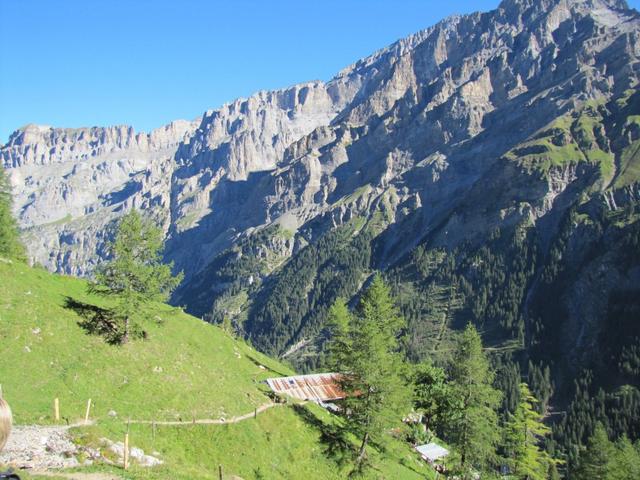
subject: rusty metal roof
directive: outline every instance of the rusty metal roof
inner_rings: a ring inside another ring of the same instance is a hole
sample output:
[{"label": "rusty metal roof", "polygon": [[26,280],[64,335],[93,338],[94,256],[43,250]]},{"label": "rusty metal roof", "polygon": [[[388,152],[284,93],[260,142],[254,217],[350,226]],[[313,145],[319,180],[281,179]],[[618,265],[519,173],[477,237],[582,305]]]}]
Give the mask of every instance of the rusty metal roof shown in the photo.
[{"label": "rusty metal roof", "polygon": [[317,402],[321,402],[334,401],[346,397],[338,385],[339,374],[335,373],[322,373],[317,374],[272,378],[266,380],[269,386],[274,392],[284,394],[300,400],[307,400]]}]

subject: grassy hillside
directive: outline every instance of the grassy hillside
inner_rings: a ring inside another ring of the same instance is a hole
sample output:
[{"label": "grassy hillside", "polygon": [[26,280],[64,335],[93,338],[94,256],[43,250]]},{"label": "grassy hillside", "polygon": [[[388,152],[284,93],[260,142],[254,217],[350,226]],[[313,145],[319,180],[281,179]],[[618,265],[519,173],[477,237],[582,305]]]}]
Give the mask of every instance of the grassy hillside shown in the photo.
[{"label": "grassy hillside", "polygon": [[[0,357],[0,378],[5,396],[13,406],[16,424],[53,424],[53,399],[59,397],[62,421],[75,422],[83,417],[87,399],[91,398],[94,405],[91,416],[94,426],[73,429],[73,434],[81,444],[94,445],[101,436],[120,441],[126,430],[126,420],[164,420],[219,419],[248,413],[258,406],[269,402],[261,378],[292,373],[288,368],[264,356],[217,328],[164,305],[159,305],[146,313],[143,325],[148,337],[122,346],[109,345],[102,337],[88,333],[81,325],[85,319],[77,305],[108,307],[104,300],[87,294],[85,282],[0,259]],[[194,479],[215,477],[219,463],[223,465],[226,473],[246,479],[256,478],[344,478],[345,472],[332,457],[326,456],[323,431],[338,419],[318,407],[289,405],[270,409],[251,419],[232,425],[158,426],[154,434],[151,425],[130,425],[131,444],[148,452],[157,451],[165,465],[151,469],[134,467],[126,473],[126,478],[175,478]],[[377,468],[371,472],[370,478],[424,478],[428,471],[405,444],[390,439],[390,445],[384,454],[371,450]],[[120,467],[92,466],[88,470],[106,470],[122,474]]]},{"label": "grassy hillside", "polygon": [[[132,342],[122,346],[108,345],[101,336],[88,334],[79,324],[85,319],[73,309],[65,307],[69,298],[78,303],[105,306],[103,299],[87,295],[85,282],[74,278],[55,276],[42,270],[0,262],[0,334],[4,340],[0,344],[0,356],[12,360],[13,366],[4,361],[0,366],[0,376],[5,394],[13,403],[17,423],[51,422],[53,399],[59,396],[62,416],[73,421],[82,416],[88,397],[94,401],[93,418],[102,419],[113,409],[122,418],[173,420],[179,418],[219,418],[248,412],[267,400],[255,381],[278,373],[287,374],[288,370],[264,357],[241,342],[236,342],[218,329],[167,306],[160,305],[148,314],[149,320],[142,326],[148,333],[148,340]],[[271,372],[259,368],[258,363],[271,368]]]},{"label": "grassy hillside", "polygon": [[[339,466],[336,460],[327,457],[327,446],[323,441],[322,428],[317,428],[317,422],[332,423],[334,418],[318,406],[308,405],[273,408],[248,421],[220,426],[157,427],[155,439],[151,425],[131,425],[130,435],[136,446],[149,452],[157,451],[169,464],[151,469],[135,467],[127,473],[131,478],[160,480],[168,478],[184,480],[194,479],[217,478],[218,465],[223,465],[225,474],[238,476],[244,479],[345,479],[349,470]],[[365,478],[378,479],[418,479],[431,478],[432,473],[404,444],[392,443],[389,450],[383,454],[370,450],[375,466]],[[79,441],[94,441],[98,436],[121,437],[126,427],[112,423],[105,426],[79,430]]]}]

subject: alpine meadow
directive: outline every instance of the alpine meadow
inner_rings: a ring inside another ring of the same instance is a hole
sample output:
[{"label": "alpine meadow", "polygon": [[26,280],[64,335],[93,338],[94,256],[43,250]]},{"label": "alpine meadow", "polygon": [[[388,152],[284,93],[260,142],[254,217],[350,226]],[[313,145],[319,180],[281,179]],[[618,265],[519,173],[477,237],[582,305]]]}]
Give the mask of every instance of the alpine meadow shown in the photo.
[{"label": "alpine meadow", "polygon": [[[255,93],[144,133],[128,125],[69,128],[30,123],[14,131],[0,148],[0,441],[0,478],[101,480],[140,479],[410,479],[635,480],[640,478],[640,13],[623,0],[496,0],[493,11],[452,15],[347,66],[330,78]],[[95,54],[117,37],[128,38],[132,48],[104,61],[126,85],[144,67],[161,77],[167,66],[150,46],[160,31],[194,48],[203,63],[183,62],[192,72],[174,86],[211,104],[191,75],[220,61],[206,49],[220,48],[239,59],[244,42],[262,52],[251,18],[266,14],[260,25],[288,38],[281,55],[311,38],[324,54],[306,53],[293,71],[337,57],[336,39],[298,36],[299,21],[313,7],[288,0],[279,5],[163,0],[144,2],[150,17],[139,24],[119,17],[117,4],[84,5],[66,4],[71,20],[95,22]],[[35,43],[10,47],[37,61],[43,34],[74,36],[77,50],[65,73],[28,79],[24,111],[52,85],[76,84],[95,67],[77,30],[39,31],[35,22],[24,31]],[[368,30],[381,37],[400,17],[415,20],[425,7],[413,2],[353,2],[342,13],[357,29],[354,5],[391,12]],[[275,74],[266,63],[242,61],[222,65],[226,74],[209,78],[210,90],[246,85],[233,68],[250,67],[267,86]],[[247,21],[247,36],[219,45],[227,12]],[[18,67],[2,73],[0,96],[7,105],[20,86]],[[312,24],[337,21],[337,6],[317,4]],[[4,22],[40,21],[8,4],[0,6]],[[76,125],[81,111],[96,109],[69,95],[67,116]],[[138,107],[120,98],[109,107],[133,115]],[[169,109],[181,102],[168,91],[155,102]],[[21,108],[0,111],[1,122],[16,122]],[[41,9],[62,7],[63,1],[27,0]],[[198,11],[193,25],[182,21],[183,9]],[[281,31],[282,11],[293,27]],[[463,0],[452,0],[450,8],[465,9]],[[166,41],[167,63],[175,49]]]}]

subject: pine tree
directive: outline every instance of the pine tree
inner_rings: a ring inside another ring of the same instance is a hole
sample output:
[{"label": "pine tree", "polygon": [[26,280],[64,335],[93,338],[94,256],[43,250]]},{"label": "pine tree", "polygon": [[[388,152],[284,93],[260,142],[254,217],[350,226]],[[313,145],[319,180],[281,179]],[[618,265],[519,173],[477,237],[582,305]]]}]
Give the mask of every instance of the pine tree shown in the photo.
[{"label": "pine tree", "polygon": [[360,445],[356,456],[354,473],[362,471],[366,464],[366,448],[370,441],[382,442],[384,433],[394,426],[401,425],[402,418],[410,409],[410,394],[403,375],[404,367],[398,339],[405,325],[391,298],[389,290],[380,277],[376,276],[371,285],[363,295],[355,312],[350,313],[343,301],[337,302],[331,310],[332,337],[329,343],[329,362],[342,377],[340,385],[347,396],[340,402],[344,415],[344,430],[358,437]]},{"label": "pine tree", "polygon": [[352,322],[352,316],[344,299],[338,298],[330,309],[329,314],[328,326],[331,333],[331,338],[326,349],[327,353],[328,365],[331,369],[337,372],[344,368],[349,361],[349,357],[351,354],[351,341],[349,333],[349,329]]},{"label": "pine tree", "polygon": [[120,220],[115,238],[109,247],[111,259],[97,269],[94,280],[89,287],[91,292],[116,299],[113,311],[122,331],[121,343],[127,343],[136,318],[144,307],[152,302],[165,301],[182,279],[182,273],[176,276],[172,276],[172,265],[163,264],[161,256],[163,241],[161,230],[150,221],[142,218],[138,212],[134,210]]},{"label": "pine tree", "polygon": [[20,241],[17,225],[12,213],[12,196],[11,187],[2,166],[0,166],[0,256],[13,259],[24,260],[25,251]]},{"label": "pine tree", "polygon": [[459,336],[450,369],[450,377],[452,384],[452,397],[457,410],[449,424],[448,440],[455,447],[460,456],[460,467],[466,475],[473,467],[484,469],[495,456],[495,449],[500,438],[498,426],[497,409],[501,400],[501,393],[493,387],[494,374],[490,368],[489,362],[482,349],[481,337],[473,325],[469,324]]},{"label": "pine tree", "polygon": [[550,367],[547,364],[543,369],[541,365],[537,365],[530,361],[529,360],[528,369],[528,373],[530,389],[538,401],[536,409],[541,413],[544,412],[553,393],[553,385],[551,379]]},{"label": "pine tree", "polygon": [[608,479],[609,462],[615,451],[612,443],[609,439],[603,423],[597,422],[593,435],[588,439],[586,447],[580,454],[578,462],[578,466],[572,478],[595,480],[604,480]]},{"label": "pine tree", "polygon": [[537,412],[538,400],[532,395],[526,383],[520,383],[520,401],[514,413],[510,417],[505,427],[506,452],[511,464],[513,471],[517,478],[528,480],[543,480],[547,478],[550,468],[550,464],[554,463],[552,459],[547,452],[540,448],[540,443],[544,437],[550,434],[551,430],[543,422],[543,415]]},{"label": "pine tree", "polygon": [[496,376],[495,386],[503,393],[503,396],[500,411],[505,414],[514,413],[520,401],[520,388],[521,376],[519,364],[512,359],[510,354],[496,358],[495,366]]}]

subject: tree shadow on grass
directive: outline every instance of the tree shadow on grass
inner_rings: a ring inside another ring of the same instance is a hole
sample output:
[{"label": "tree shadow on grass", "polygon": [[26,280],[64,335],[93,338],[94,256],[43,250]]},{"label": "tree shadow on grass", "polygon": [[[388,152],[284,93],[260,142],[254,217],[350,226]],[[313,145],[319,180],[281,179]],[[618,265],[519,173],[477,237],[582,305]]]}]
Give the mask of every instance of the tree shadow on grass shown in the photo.
[{"label": "tree shadow on grass", "polygon": [[101,336],[109,345],[118,345],[122,343],[123,333],[118,322],[115,314],[112,310],[79,301],[67,296],[65,299],[65,308],[72,310],[78,314],[82,319],[77,323],[87,334]]},{"label": "tree shadow on grass", "polygon": [[[306,423],[321,433],[321,443],[324,445],[323,454],[328,457],[333,459],[341,468],[351,464],[352,466],[357,456],[357,447],[349,437],[347,433],[342,426],[334,423],[325,423],[319,418],[303,404],[294,404],[293,407],[295,413]],[[348,475],[349,479],[369,478],[368,474],[372,470],[382,474],[382,472],[369,457],[363,464],[360,469],[352,469]],[[377,442],[371,441],[370,446],[379,452],[379,454],[392,458],[392,456],[384,444]],[[425,475],[425,472],[417,469],[402,458],[399,462],[403,466],[419,475]]]},{"label": "tree shadow on grass", "polygon": [[327,423],[324,422],[303,405],[294,403],[293,408],[294,412],[306,423],[321,433],[321,442],[324,446],[323,451],[324,455],[333,459],[339,466],[343,466],[352,461],[355,457],[355,450],[353,444],[348,438],[346,433],[340,425]]}]

